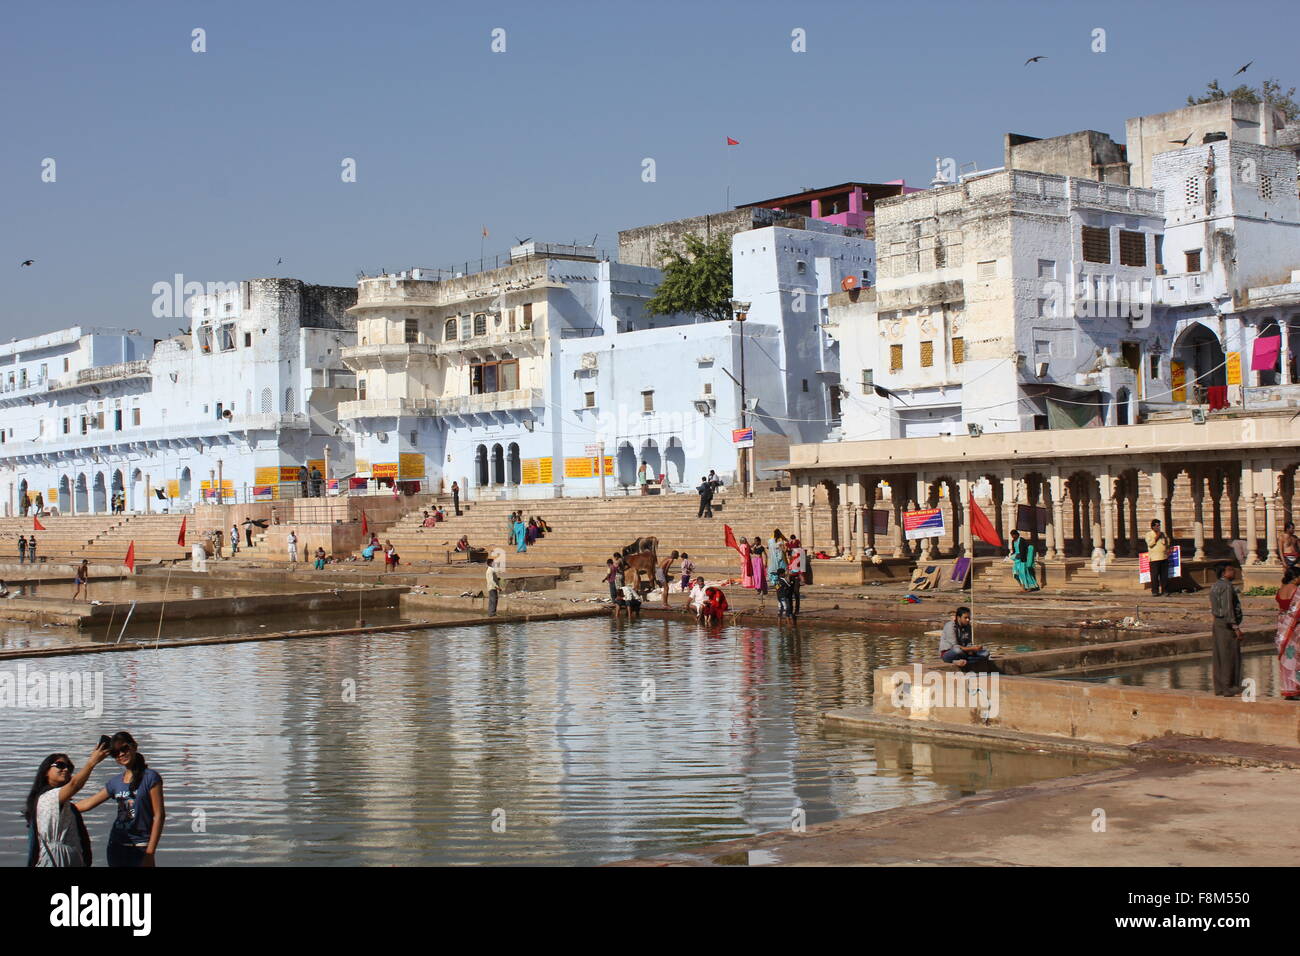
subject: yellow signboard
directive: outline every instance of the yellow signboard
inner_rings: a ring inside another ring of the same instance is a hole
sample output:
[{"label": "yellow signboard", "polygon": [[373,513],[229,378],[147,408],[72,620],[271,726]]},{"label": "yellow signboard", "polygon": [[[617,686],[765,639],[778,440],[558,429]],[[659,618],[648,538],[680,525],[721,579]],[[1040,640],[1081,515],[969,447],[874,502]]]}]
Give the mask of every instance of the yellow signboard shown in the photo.
[{"label": "yellow signboard", "polygon": [[[580,458],[564,458],[564,477],[569,478],[592,478],[597,476],[597,457],[584,457]],[[604,467],[605,475],[613,476],[613,457],[607,456],[604,460]]]},{"label": "yellow signboard", "polygon": [[255,486],[275,486],[279,480],[279,470],[278,466],[270,466],[268,467],[259,467],[255,469],[254,482]]},{"label": "yellow signboard", "polygon": [[1242,384],[1242,354],[1239,352],[1229,352],[1227,355],[1227,363],[1226,367],[1227,377],[1227,384],[1239,386]]},{"label": "yellow signboard", "polygon": [[280,466],[279,471],[279,481],[284,482],[299,481],[299,470],[297,466]]},{"label": "yellow signboard", "polygon": [[309,472],[314,468],[321,472],[324,476],[325,468],[325,460],[323,459],[308,460],[307,465]]},{"label": "yellow signboard", "polygon": [[58,504],[58,488],[51,488],[47,490],[46,499],[47,504]]},{"label": "yellow signboard", "polygon": [[371,477],[371,468],[369,460],[359,459],[355,459],[355,473],[356,477],[365,478]]},{"label": "yellow signboard", "polygon": [[421,453],[399,453],[399,471],[401,479],[421,479],[425,477],[425,456]]},{"label": "yellow signboard", "polygon": [[535,484],[539,483],[539,459],[525,459],[521,461],[521,484]]},{"label": "yellow signboard", "polygon": [[553,459],[550,457],[539,459],[539,482],[543,484],[551,484],[553,480],[552,467]]},{"label": "yellow signboard", "polygon": [[1175,361],[1170,362],[1171,373],[1172,389],[1171,397],[1173,401],[1186,402],[1186,376],[1184,363]]},{"label": "yellow signboard", "polygon": [[372,469],[372,476],[375,478],[397,478],[399,466],[397,462],[388,462],[382,463],[378,462],[373,464]]},{"label": "yellow signboard", "polygon": [[166,482],[166,493],[168,498],[173,499],[181,498],[179,481],[175,479],[171,479]]}]

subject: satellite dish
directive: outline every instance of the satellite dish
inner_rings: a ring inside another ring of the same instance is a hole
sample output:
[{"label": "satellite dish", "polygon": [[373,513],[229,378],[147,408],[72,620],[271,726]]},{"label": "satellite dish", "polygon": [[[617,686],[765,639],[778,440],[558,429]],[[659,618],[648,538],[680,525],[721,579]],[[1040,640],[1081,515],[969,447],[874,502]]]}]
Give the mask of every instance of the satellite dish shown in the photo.
[{"label": "satellite dish", "polygon": [[222,417],[227,420],[231,420],[233,416],[232,417],[232,413],[228,408],[222,412]]},{"label": "satellite dish", "polygon": [[841,287],[843,291],[850,291],[858,287],[859,281],[856,276],[848,275],[841,281]]}]

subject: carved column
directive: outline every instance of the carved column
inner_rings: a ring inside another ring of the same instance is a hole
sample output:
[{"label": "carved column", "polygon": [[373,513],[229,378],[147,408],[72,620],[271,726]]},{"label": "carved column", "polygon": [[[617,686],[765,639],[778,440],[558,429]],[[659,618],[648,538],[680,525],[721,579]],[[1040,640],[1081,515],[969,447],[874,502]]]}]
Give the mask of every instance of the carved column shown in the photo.
[{"label": "carved column", "polygon": [[1247,567],[1259,564],[1257,518],[1256,509],[1257,505],[1255,489],[1255,463],[1251,461],[1243,462],[1238,485],[1238,509],[1245,511],[1245,535],[1247,543]]},{"label": "carved column", "polygon": [[1004,517],[1001,532],[1004,545],[1010,547],[1011,531],[1015,530],[1017,509],[1019,495],[1017,482],[1012,473],[1008,472],[1001,480],[1003,491],[1002,495],[1003,513]]},{"label": "carved column", "polygon": [[1194,551],[1193,560],[1205,560],[1204,508],[1204,496],[1205,476],[1202,469],[1197,466],[1193,466],[1188,469],[1193,503],[1193,531]]},{"label": "carved column", "polygon": [[842,554],[847,554],[852,558],[857,558],[856,537],[853,527],[854,523],[853,519],[857,508],[858,494],[858,484],[852,475],[845,475],[840,484],[840,550]]},{"label": "carved column", "polygon": [[1102,512],[1104,547],[1106,556],[1108,562],[1113,561],[1116,553],[1115,536],[1114,492],[1115,480],[1109,473],[1102,473],[1098,480],[1100,491],[1100,505]]},{"label": "carved column", "polygon": [[1051,510],[1052,524],[1047,528],[1048,546],[1048,553],[1045,560],[1065,559],[1064,529],[1062,499],[1064,482],[1058,470],[1054,470],[1048,477],[1048,484],[1051,501]]},{"label": "carved column", "polygon": [[[930,485],[925,476],[918,474],[916,482],[917,486],[917,509],[928,508],[930,499]],[[923,562],[930,562],[933,558],[935,538],[926,537],[919,539],[920,549],[919,559]]]},{"label": "carved column", "polygon": [[972,499],[972,484],[968,473],[962,473],[958,480],[958,502],[954,502],[954,516],[957,512],[959,503],[962,517],[958,538],[961,555],[973,557],[973,534],[971,520],[970,504]]},{"label": "carved column", "polygon": [[890,501],[893,514],[893,526],[891,532],[892,556],[896,558],[904,557],[905,542],[902,524],[902,514],[904,509],[905,499],[900,493],[899,482],[891,483],[890,491],[891,495]]},{"label": "carved column", "polygon": [[1280,563],[1277,554],[1277,540],[1279,532],[1279,521],[1281,500],[1278,494],[1278,487],[1277,474],[1270,464],[1265,477],[1267,493],[1265,498],[1266,514],[1266,525],[1265,560],[1263,564],[1271,567],[1276,566]]}]

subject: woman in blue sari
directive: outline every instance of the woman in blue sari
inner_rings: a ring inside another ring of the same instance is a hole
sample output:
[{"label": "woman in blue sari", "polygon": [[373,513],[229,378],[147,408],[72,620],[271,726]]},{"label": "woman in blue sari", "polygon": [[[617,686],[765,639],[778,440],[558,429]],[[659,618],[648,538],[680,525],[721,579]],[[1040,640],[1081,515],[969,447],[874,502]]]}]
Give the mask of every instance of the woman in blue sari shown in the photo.
[{"label": "woman in blue sari", "polygon": [[521,553],[526,552],[527,548],[526,534],[527,532],[526,526],[522,519],[521,514],[517,514],[515,522],[513,526],[513,534],[517,553]]},{"label": "woman in blue sari", "polygon": [[773,588],[776,586],[778,571],[788,570],[787,553],[787,544],[785,536],[778,529],[774,529],[772,536],[767,543],[768,558],[767,565],[768,585]]},{"label": "woman in blue sari", "polygon": [[1013,572],[1017,580],[1025,591],[1034,591],[1039,589],[1033,570],[1035,550],[1020,534],[1018,530],[1013,530],[1010,548],[1013,561]]}]

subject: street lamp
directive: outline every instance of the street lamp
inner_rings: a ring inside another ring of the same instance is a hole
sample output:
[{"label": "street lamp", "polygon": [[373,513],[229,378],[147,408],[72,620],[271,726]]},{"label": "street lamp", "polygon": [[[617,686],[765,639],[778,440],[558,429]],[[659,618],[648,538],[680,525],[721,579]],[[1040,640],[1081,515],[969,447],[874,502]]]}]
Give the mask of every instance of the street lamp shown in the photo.
[{"label": "street lamp", "polygon": [[[746,427],[747,417],[747,404],[744,341],[745,343],[744,326],[751,303],[733,299],[730,304],[734,315],[734,321],[740,323],[740,382],[741,398],[739,418],[739,425],[742,430]],[[738,457],[738,471],[740,460],[746,460],[744,487],[744,493],[749,496],[753,492],[753,447],[752,442],[748,448],[740,451],[748,451],[747,461],[743,454]]]}]

